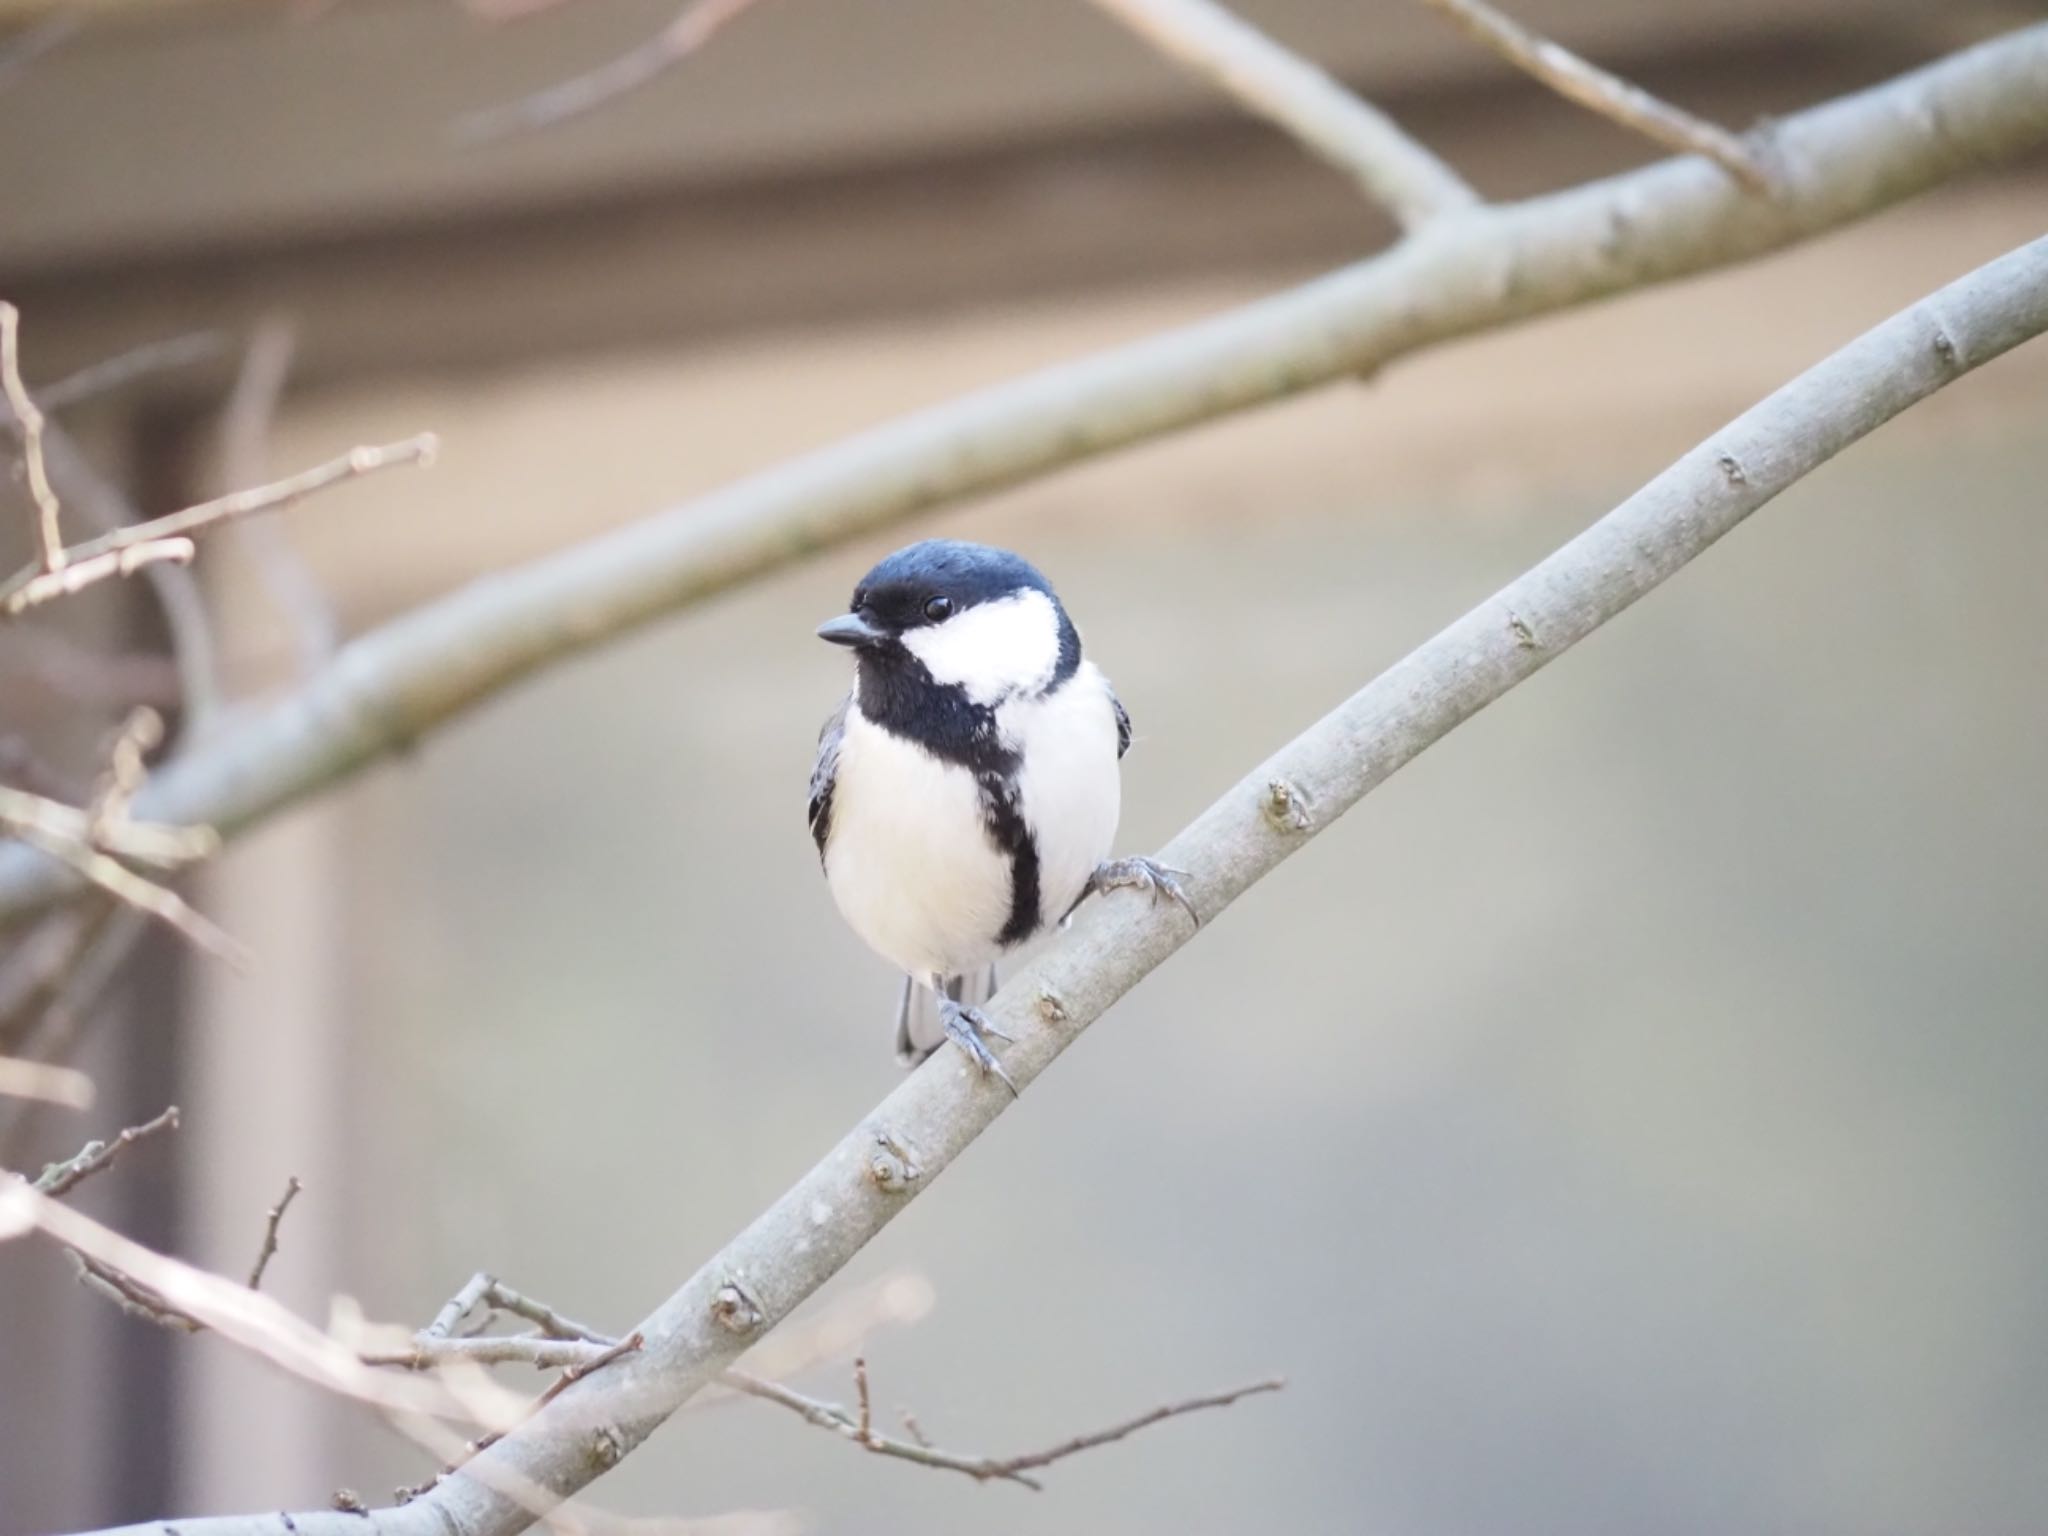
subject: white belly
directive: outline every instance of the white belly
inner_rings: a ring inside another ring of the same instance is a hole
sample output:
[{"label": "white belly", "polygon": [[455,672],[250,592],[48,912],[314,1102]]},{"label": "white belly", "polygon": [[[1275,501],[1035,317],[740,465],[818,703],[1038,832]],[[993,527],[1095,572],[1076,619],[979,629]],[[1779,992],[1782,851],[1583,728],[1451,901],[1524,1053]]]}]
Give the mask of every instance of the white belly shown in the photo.
[{"label": "white belly", "polygon": [[[844,918],[866,943],[896,966],[916,976],[972,974],[999,957],[1012,903],[1012,862],[989,837],[974,776],[879,728],[850,708],[839,753],[825,866],[829,887]],[[1022,753],[1021,808],[1039,852],[1041,927],[1057,922],[1078,898],[1090,874],[1111,850],[1119,813],[1118,735],[1106,685],[1094,666],[1087,664],[1052,697],[1003,705],[996,716],[1006,743]]]},{"label": "white belly", "polygon": [[849,925],[872,948],[900,968],[916,976],[968,974],[988,964],[1001,950],[995,939],[1006,923],[1011,903],[1011,864],[989,839],[973,775],[893,736],[849,709],[838,764],[824,868],[834,899]]}]

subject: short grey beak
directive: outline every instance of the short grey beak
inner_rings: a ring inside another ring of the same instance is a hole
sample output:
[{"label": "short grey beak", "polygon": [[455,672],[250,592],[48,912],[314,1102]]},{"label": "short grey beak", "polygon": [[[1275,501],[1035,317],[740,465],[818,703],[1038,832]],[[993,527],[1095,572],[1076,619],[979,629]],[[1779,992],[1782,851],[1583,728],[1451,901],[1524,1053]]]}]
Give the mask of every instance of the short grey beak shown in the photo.
[{"label": "short grey beak", "polygon": [[834,644],[851,647],[858,647],[874,643],[886,637],[885,632],[871,624],[857,613],[850,613],[834,618],[819,626],[816,632],[820,638]]}]

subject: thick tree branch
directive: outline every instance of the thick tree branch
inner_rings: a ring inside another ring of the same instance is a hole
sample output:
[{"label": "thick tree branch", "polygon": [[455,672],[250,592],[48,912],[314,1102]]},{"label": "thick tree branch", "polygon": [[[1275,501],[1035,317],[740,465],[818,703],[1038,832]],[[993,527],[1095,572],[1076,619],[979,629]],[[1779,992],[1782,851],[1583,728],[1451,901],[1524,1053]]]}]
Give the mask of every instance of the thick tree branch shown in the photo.
[{"label": "thick tree branch", "polygon": [[1096,4],[1163,53],[1211,81],[1247,109],[1282,128],[1313,153],[1352,178],[1405,229],[1415,229],[1440,216],[1476,207],[1480,199],[1456,172],[1382,113],[1314,64],[1284,48],[1213,0],[1095,0]]},{"label": "thick tree branch", "polygon": [[1674,152],[1700,154],[1716,163],[1752,192],[1768,195],[1774,182],[1763,162],[1739,137],[1713,123],[1688,114],[1626,80],[1596,66],[1518,23],[1482,0],[1424,0],[1469,35],[1558,94]]},{"label": "thick tree branch", "polygon": [[[1200,910],[1213,917],[1408,761],[1667,579],[1773,497],[1918,400],[2048,328],[2048,238],[1979,269],[1857,339],[1721,429],[1564,547],[1408,655],[1246,776],[1160,853],[1185,872]],[[571,1389],[413,1503],[367,1516],[294,1515],[294,1536],[509,1536],[533,1523],[532,1506],[495,1491],[509,1481],[566,1498],[602,1475],[834,1274],[1015,1101],[953,1052],[942,1052],[909,1078],[801,1179],[642,1322],[643,1348],[596,1379]],[[988,1009],[997,1028],[1017,1038],[1004,1054],[1011,1077],[1027,1087],[1084,1029],[1197,931],[1145,900],[1105,898],[1089,911],[1072,937],[1011,979]],[[177,1521],[180,1536],[279,1536],[277,1515]]]},{"label": "thick tree branch", "polygon": [[[1375,259],[1216,318],[995,387],[880,427],[548,558],[487,578],[357,639],[295,693],[215,734],[154,777],[137,812],[233,833],[399,749],[533,672],[832,543],[1149,438],[1352,376],[1441,341],[1754,256],[1838,226],[1980,164],[2048,141],[2048,23],[2017,31],[1889,84],[1786,119],[1774,132],[1782,193],[1771,201],[1746,196],[1715,167],[1689,157],[1517,205],[1490,207],[1439,224]],[[21,851],[0,849],[0,925],[42,906],[71,886],[64,873]]]}]

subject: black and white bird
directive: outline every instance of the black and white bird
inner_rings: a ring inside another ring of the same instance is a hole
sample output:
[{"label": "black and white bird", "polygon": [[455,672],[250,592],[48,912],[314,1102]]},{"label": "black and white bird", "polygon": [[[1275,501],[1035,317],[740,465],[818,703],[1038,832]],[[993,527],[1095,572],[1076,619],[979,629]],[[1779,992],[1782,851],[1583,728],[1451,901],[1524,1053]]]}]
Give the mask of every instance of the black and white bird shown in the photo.
[{"label": "black and white bird", "polygon": [[1069,915],[1087,894],[1124,885],[1171,897],[1197,917],[1177,873],[1144,858],[1108,859],[1120,809],[1120,760],[1132,739],[1129,718],[1101,672],[1083,657],[1080,636],[1044,576],[1014,553],[966,542],[931,539],[894,552],[860,580],[847,613],[822,624],[817,634],[856,653],[853,690],[823,728],[810,784],[809,823],[835,903],[857,935],[906,974],[897,1027],[897,1054],[914,1066],[950,1037],[982,1069],[1012,1086],[985,1037],[1003,1038],[975,1006],[993,993],[993,962]]}]

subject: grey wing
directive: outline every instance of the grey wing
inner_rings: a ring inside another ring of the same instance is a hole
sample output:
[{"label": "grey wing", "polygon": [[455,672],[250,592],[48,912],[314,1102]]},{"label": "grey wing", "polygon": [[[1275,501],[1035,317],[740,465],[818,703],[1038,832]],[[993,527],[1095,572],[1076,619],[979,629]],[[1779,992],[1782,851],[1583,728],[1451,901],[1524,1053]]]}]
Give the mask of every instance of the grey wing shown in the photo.
[{"label": "grey wing", "polygon": [[1119,759],[1127,753],[1132,739],[1132,727],[1130,717],[1118,698],[1111,689],[1109,696],[1116,722],[1118,741],[1118,755]]},{"label": "grey wing", "polygon": [[810,780],[808,816],[809,826],[822,863],[830,831],[833,799],[846,714],[851,698],[851,694],[825,722],[819,735],[817,753]]}]

